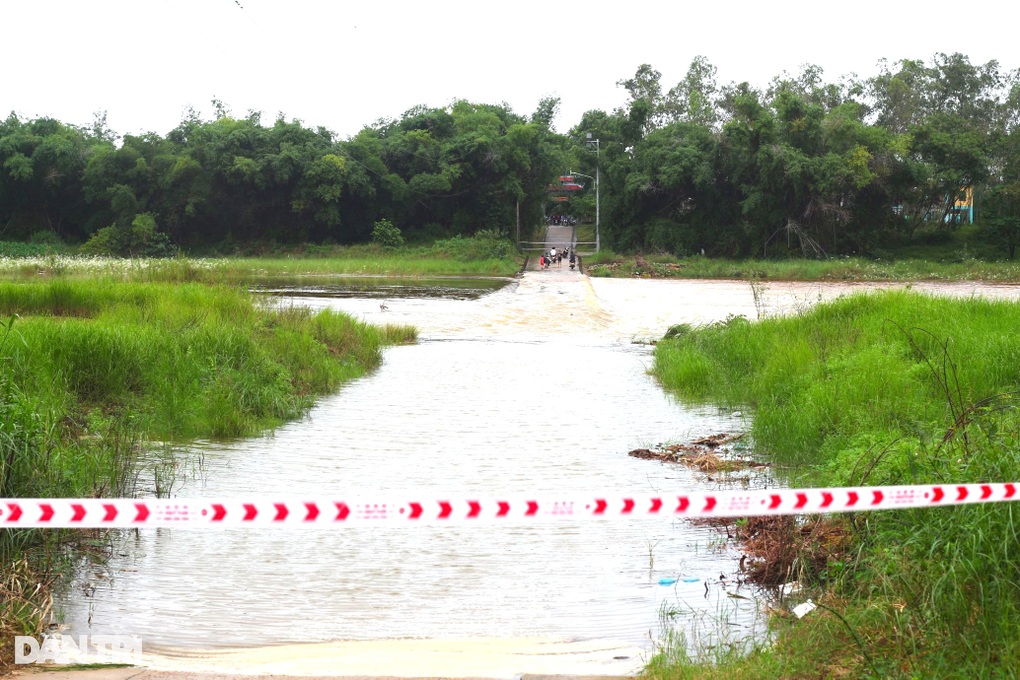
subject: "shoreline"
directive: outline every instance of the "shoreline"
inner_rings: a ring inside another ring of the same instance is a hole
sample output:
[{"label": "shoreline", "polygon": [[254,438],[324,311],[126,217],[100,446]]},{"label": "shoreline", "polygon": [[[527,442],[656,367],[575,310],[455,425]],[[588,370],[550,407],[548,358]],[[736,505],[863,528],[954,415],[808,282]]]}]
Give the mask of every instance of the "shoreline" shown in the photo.
[{"label": "shoreline", "polygon": [[542,638],[467,638],[463,639],[403,639],[284,644],[258,647],[202,650],[163,648],[142,652],[142,666],[59,670],[58,666],[16,666],[14,675],[44,672],[49,680],[126,680],[133,677],[139,680],[174,679],[212,680],[218,678],[295,676],[325,678],[459,678],[514,679],[528,677],[581,677],[620,678],[637,676],[647,661],[648,651],[629,645],[600,640],[565,641]]}]

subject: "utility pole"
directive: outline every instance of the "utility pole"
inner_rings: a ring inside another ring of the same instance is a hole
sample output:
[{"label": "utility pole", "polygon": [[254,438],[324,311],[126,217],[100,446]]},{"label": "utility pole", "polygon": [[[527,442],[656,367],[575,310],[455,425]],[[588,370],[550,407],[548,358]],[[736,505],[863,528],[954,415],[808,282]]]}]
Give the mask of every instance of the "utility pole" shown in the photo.
[{"label": "utility pole", "polygon": [[596,252],[600,251],[600,211],[599,188],[600,142],[598,138],[592,138],[592,132],[586,133],[586,143],[590,150],[593,144],[596,152],[596,171],[595,178],[596,198]]}]

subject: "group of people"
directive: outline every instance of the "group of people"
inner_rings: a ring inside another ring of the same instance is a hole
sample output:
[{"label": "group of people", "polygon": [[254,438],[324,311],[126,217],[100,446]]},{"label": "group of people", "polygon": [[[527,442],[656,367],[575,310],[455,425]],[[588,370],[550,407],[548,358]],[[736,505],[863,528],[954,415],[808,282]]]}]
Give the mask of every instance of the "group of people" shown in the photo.
[{"label": "group of people", "polygon": [[553,225],[562,226],[572,226],[576,225],[576,218],[569,215],[554,214],[548,217],[548,222]]},{"label": "group of people", "polygon": [[569,248],[565,249],[558,249],[553,247],[547,252],[540,256],[540,269],[547,269],[553,264],[561,264],[563,259],[567,259],[571,270],[575,269],[576,263],[576,256],[574,250]]}]

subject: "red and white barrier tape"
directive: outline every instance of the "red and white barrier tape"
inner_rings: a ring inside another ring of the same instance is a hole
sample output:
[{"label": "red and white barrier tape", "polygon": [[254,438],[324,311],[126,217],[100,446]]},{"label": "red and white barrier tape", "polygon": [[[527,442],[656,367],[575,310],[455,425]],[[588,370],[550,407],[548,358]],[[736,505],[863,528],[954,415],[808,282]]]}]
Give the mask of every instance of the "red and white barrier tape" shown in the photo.
[{"label": "red and white barrier tape", "polygon": [[0,499],[0,528],[186,527],[249,526],[267,527],[380,525],[465,524],[562,520],[645,518],[669,516],[699,518],[828,513],[942,506],[1020,500],[1019,483],[974,484],[722,491],[677,494],[575,497],[445,497],[361,500],[332,498],[222,499],[183,498],[165,499]]}]

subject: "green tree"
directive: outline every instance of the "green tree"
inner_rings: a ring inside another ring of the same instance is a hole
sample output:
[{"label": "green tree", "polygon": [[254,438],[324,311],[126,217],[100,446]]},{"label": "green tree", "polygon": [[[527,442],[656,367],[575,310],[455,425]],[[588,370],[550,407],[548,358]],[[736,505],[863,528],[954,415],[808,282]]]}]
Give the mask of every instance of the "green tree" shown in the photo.
[{"label": "green tree", "polygon": [[383,219],[375,222],[372,233],[372,241],[377,244],[386,247],[401,247],[404,243],[404,239],[399,228],[387,219]]},{"label": "green tree", "polygon": [[666,123],[677,122],[687,122],[713,128],[719,123],[721,116],[718,106],[720,91],[716,81],[717,69],[703,56],[698,55],[691,63],[685,78],[667,92],[661,103],[658,116]]},{"label": "green tree", "polygon": [[5,238],[26,239],[38,232],[52,232],[63,238],[77,238],[82,225],[88,218],[88,207],[82,199],[82,172],[85,162],[94,148],[106,143],[89,137],[80,130],[49,118],[23,121],[13,113],[0,124],[0,232]]},{"label": "green tree", "polygon": [[1010,260],[1015,259],[1017,246],[1020,242],[1020,182],[996,186],[985,194],[983,205],[984,216],[981,220],[994,239],[1004,247]]},{"label": "green tree", "polygon": [[83,254],[113,256],[140,257],[167,257],[172,255],[174,251],[168,236],[158,230],[155,218],[149,213],[143,213],[135,216],[129,225],[125,226],[115,224],[98,230],[80,249]]}]

